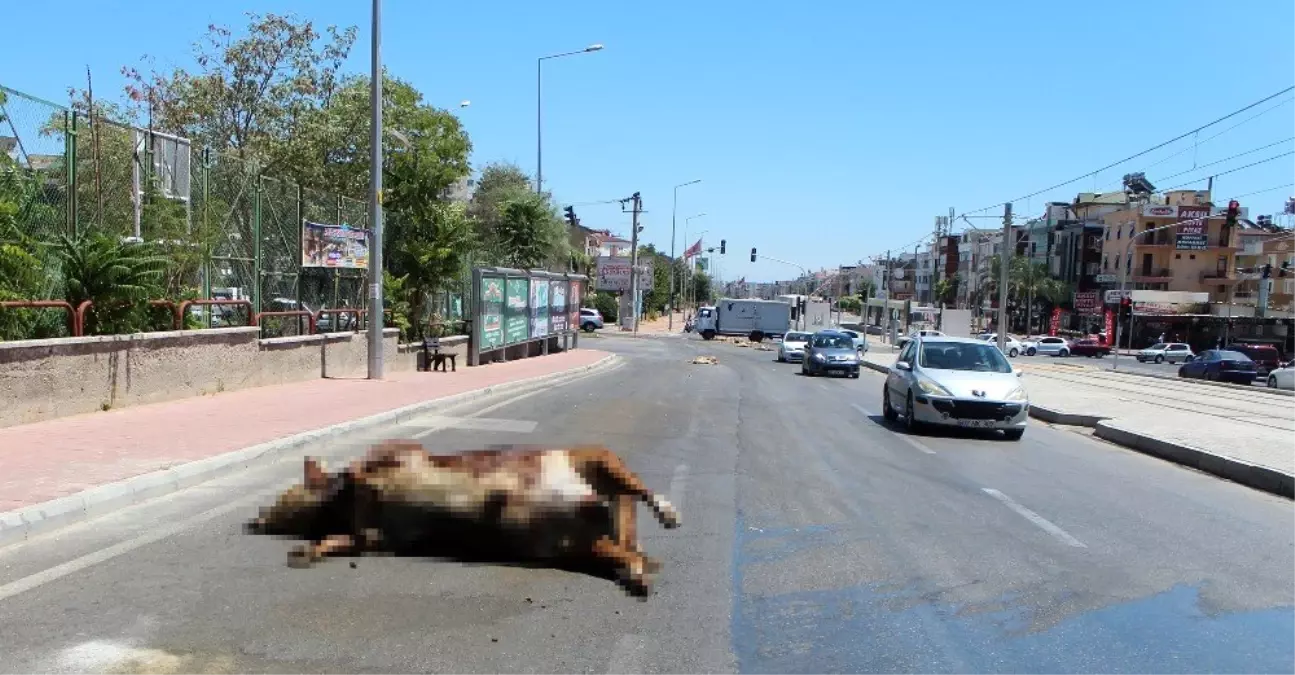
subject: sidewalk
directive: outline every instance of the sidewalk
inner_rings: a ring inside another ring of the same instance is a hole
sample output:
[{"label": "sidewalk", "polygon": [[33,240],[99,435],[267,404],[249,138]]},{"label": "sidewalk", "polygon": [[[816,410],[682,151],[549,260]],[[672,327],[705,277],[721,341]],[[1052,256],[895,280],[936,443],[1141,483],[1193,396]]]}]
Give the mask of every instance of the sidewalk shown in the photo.
[{"label": "sidewalk", "polygon": [[[1255,487],[1287,496],[1295,492],[1295,400],[1257,387],[1253,391],[1208,386],[1193,382],[1158,379],[1062,364],[1013,361],[1013,366],[1020,369],[1030,397],[1031,416],[1054,423],[1093,427],[1098,437]],[[879,349],[868,353],[865,364],[875,370],[888,370],[896,358],[890,349]]]},{"label": "sidewalk", "polygon": [[477,390],[594,367],[610,357],[606,352],[579,348],[566,353],[457,370],[451,373],[399,372],[379,382],[362,379],[320,379],[284,385],[263,387],[58,419],[0,429],[0,526],[5,526],[5,513],[180,465],[208,459],[299,434]]}]

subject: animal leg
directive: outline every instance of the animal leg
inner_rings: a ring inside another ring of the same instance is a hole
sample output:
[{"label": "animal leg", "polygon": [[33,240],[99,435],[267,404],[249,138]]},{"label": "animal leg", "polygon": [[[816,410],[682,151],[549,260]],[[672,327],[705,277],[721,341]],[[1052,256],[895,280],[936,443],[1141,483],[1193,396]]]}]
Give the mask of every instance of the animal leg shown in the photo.
[{"label": "animal leg", "polygon": [[624,550],[639,552],[637,533],[637,521],[636,500],[634,496],[626,494],[616,496],[615,502],[616,542]]},{"label": "animal leg", "polygon": [[317,542],[310,542],[290,551],[288,562],[289,566],[301,568],[308,567],[328,556],[348,553],[355,551],[355,538],[350,535],[330,535]]},{"label": "animal leg", "polygon": [[636,497],[647,503],[663,526],[673,529],[681,526],[681,517],[675,508],[663,497],[650,490],[629,468],[620,457],[605,447],[586,447],[567,450],[572,458],[574,467],[593,484],[600,493],[608,496],[626,494]]},{"label": "animal leg", "polygon": [[603,560],[612,564],[628,589],[639,595],[646,595],[650,592],[655,570],[659,565],[655,566],[653,570],[649,570],[643,555],[626,549],[620,546],[609,537],[605,536],[598,539],[594,544],[592,552],[596,558]]}]

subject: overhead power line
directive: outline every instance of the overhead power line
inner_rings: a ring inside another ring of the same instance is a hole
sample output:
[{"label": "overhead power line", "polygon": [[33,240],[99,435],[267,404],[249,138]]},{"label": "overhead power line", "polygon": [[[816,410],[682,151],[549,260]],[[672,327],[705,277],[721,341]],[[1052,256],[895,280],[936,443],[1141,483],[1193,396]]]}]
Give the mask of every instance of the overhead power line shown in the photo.
[{"label": "overhead power line", "polygon": [[1010,200],[1006,200],[975,210],[965,213],[978,213],[999,207],[1009,202],[1017,202],[1035,197],[1095,175],[1147,154],[1190,136],[1278,97],[1295,90],[1295,86],[1291,86],[1232,112],[1171,139],[1097,169],[1065,181]]},{"label": "overhead power line", "polygon": [[1198,171],[1206,167],[1215,165],[1275,146],[1295,140],[1294,136],[1281,141],[1275,142],[1239,153],[1226,158],[1200,165],[1191,169],[1167,176],[1159,177],[1157,179],[1162,181],[1188,174]]},{"label": "overhead power line", "polygon": [[1165,188],[1161,189],[1162,192],[1188,186],[1210,177],[1216,177],[1225,175],[1239,171],[1295,154],[1295,151],[1289,151],[1284,153],[1225,171],[1203,176],[1169,188]]}]

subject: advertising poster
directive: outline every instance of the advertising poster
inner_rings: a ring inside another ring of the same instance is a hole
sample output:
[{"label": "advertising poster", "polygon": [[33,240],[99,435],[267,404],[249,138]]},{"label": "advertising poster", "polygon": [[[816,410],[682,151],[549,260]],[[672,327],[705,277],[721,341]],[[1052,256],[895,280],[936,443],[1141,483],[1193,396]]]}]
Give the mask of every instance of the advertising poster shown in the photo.
[{"label": "advertising poster", "polygon": [[484,276],[481,282],[481,308],[480,351],[487,351],[503,346],[503,330],[504,280],[500,277]]},{"label": "advertising poster", "polygon": [[1101,292],[1097,291],[1081,291],[1074,294],[1073,306],[1078,314],[1086,316],[1097,316],[1101,314],[1102,302]]},{"label": "advertising poster", "polygon": [[1114,310],[1106,309],[1104,313],[1105,315],[1105,321],[1106,343],[1107,346],[1114,346],[1115,334],[1116,333],[1115,326]]},{"label": "advertising poster", "polygon": [[1182,224],[1177,228],[1175,240],[1175,249],[1195,251],[1208,249],[1207,232],[1207,221],[1203,219],[1209,216],[1209,206],[1178,206],[1178,218]]},{"label": "advertising poster", "polygon": [[355,229],[344,223],[340,226],[321,224],[303,220],[302,235],[302,266],[344,269],[368,269],[368,243],[369,231],[365,229]]},{"label": "advertising poster", "polygon": [[566,303],[567,299],[567,282],[563,280],[552,280],[550,284],[550,309],[551,331],[557,333],[566,331],[569,327]]},{"label": "advertising poster", "polygon": [[531,313],[531,337],[536,338],[548,336],[549,302],[549,283],[542,279],[537,279],[530,285]]},{"label": "advertising poster", "polygon": [[567,301],[568,321],[568,325],[574,328],[578,328],[580,323],[579,310],[581,306],[583,286],[584,282],[573,280],[569,285]]},{"label": "advertising poster", "polygon": [[1060,328],[1062,312],[1061,308],[1057,307],[1054,308],[1050,319],[1049,328],[1049,335],[1056,337]]},{"label": "advertising poster", "polygon": [[504,338],[506,344],[511,345],[528,340],[528,308],[527,304],[528,288],[528,280],[524,278],[509,278],[506,287]]}]

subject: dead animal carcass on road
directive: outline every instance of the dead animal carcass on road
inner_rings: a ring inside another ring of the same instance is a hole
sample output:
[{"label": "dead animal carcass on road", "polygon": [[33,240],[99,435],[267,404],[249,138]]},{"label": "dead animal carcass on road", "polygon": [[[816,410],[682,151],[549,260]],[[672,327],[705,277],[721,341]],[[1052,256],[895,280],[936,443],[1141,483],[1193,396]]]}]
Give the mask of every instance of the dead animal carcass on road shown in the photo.
[{"label": "dead animal carcass on road", "polygon": [[431,454],[414,441],[386,441],[346,468],[330,475],[312,457],[305,460],[303,482],[287,490],[247,526],[250,532],[301,537],[308,541],[288,554],[291,566],[307,566],[330,556],[382,551],[481,560],[533,560],[558,565],[596,564],[615,572],[630,592],[647,595],[660,564],[639,550],[635,502],[644,501],[666,528],[680,527],[680,516],[669,502],[646,487],[615,453],[602,446],[558,449],[505,447],[443,455]]},{"label": "dead animal carcass on road", "polygon": [[718,357],[706,355],[707,356],[698,356],[692,359],[691,363],[701,365],[718,365]]}]

